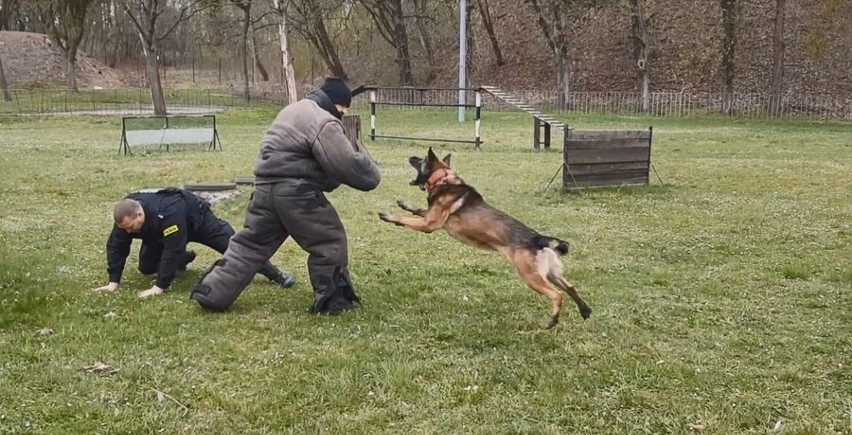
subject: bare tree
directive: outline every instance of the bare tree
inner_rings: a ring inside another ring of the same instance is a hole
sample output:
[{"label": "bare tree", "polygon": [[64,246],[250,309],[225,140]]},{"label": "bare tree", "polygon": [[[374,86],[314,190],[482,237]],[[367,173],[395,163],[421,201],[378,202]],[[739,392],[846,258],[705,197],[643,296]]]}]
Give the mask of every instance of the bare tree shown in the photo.
[{"label": "bare tree", "polygon": [[598,2],[594,0],[524,0],[533,7],[539,26],[545,37],[557,64],[558,106],[567,109],[571,78],[570,59],[572,48],[570,44],[570,34],[572,27],[585,17],[585,12],[592,7],[596,6]]},{"label": "bare tree", "polygon": [[[122,8],[130,18],[138,34],[146,62],[146,73],[155,115],[166,115],[166,109],[159,69],[160,62],[159,53],[159,44],[172,33],[180,23],[184,22],[203,9],[205,5],[202,0],[192,0],[181,3],[177,8],[170,8],[169,0],[122,0]],[[159,19],[172,14],[172,19],[168,20]]]},{"label": "bare tree", "polygon": [[773,66],[771,80],[771,87],[769,105],[770,114],[774,116],[780,116],[783,108],[782,102],[784,64],[785,49],[784,38],[784,25],[786,5],[786,0],[776,0],[776,4],[775,19],[773,37]]},{"label": "bare tree", "polygon": [[269,81],[269,75],[266,69],[261,60],[258,46],[257,37],[257,29],[256,25],[259,19],[255,19],[257,20],[252,20],[251,25],[252,50],[253,52],[255,65],[258,71],[261,76],[262,81],[266,82]]},{"label": "bare tree", "polygon": [[427,25],[427,21],[429,21],[429,17],[427,9],[427,0],[415,0],[415,6],[417,11],[416,14],[415,21],[418,32],[419,40],[426,56],[427,67],[428,69],[427,81],[431,81],[434,79],[435,71],[434,52],[431,39]]},{"label": "bare tree", "polygon": [[638,70],[638,83],[640,94],[641,110],[646,113],[650,108],[650,63],[653,50],[653,44],[651,28],[652,22],[651,14],[647,12],[647,0],[630,0],[631,11],[632,35],[632,39],[634,43],[634,57]]},{"label": "bare tree", "polygon": [[8,90],[8,86],[6,80],[2,64],[2,59],[0,59],[0,91],[2,91],[4,101],[8,102],[12,100],[11,96]]},{"label": "bare tree", "polygon": [[289,0],[290,4],[287,9],[289,22],[295,31],[308,41],[311,46],[315,48],[325,64],[331,75],[347,81],[348,77],[340,60],[339,54],[326,25],[327,19],[342,6],[342,0]]},{"label": "bare tree", "polygon": [[733,112],[734,90],[735,66],[736,33],[737,15],[737,0],[721,0],[722,19],[724,34],[722,48],[722,66],[724,78],[724,91],[722,112],[728,116]]},{"label": "bare tree", "polygon": [[401,0],[359,0],[371,16],[380,34],[390,45],[396,49],[396,62],[398,66],[400,85],[409,86],[413,84],[413,77],[408,38],[403,7]]},{"label": "bare tree", "polygon": [[32,2],[36,15],[46,30],[49,37],[63,52],[65,59],[65,76],[67,89],[73,92],[78,90],[76,71],[76,60],[79,47],[85,29],[87,10],[93,0],[41,0]]},{"label": "bare tree", "polygon": [[490,7],[488,1],[489,0],[476,0],[482,22],[491,44],[496,60],[498,66],[502,66],[506,64],[503,55],[494,27],[496,20],[503,16],[502,15],[495,17],[491,15]]},{"label": "bare tree", "polygon": [[477,70],[477,64],[474,60],[478,52],[478,36],[472,27],[473,22],[472,18],[477,4],[473,1],[466,1],[466,11],[465,15],[466,19],[465,25],[466,45],[466,56],[465,63],[468,70],[466,76],[467,82],[466,86],[469,85],[471,77],[475,77]]},{"label": "bare tree", "polygon": [[294,70],[289,45],[288,21],[286,7],[286,0],[273,0],[275,10],[278,16],[279,26],[279,41],[282,54],[282,62],[285,79],[287,86],[287,94],[288,104],[296,103],[298,97],[296,87]]},{"label": "bare tree", "polygon": [[0,31],[5,30],[13,30],[12,26],[14,19],[14,15],[16,15],[18,11],[19,5],[18,0],[0,0]]},{"label": "bare tree", "polygon": [[133,26],[128,17],[123,11],[120,5],[121,0],[93,0],[89,8],[89,22],[81,44],[89,55],[99,58],[103,63],[111,68],[122,62],[129,60],[136,60],[141,49],[139,39]]},{"label": "bare tree", "polygon": [[250,91],[250,82],[248,68],[248,37],[251,24],[251,12],[252,0],[229,0],[231,4],[238,8],[242,13],[241,26],[241,41],[239,45],[239,53],[241,61],[243,81],[243,91],[244,97],[248,102],[251,98]]}]

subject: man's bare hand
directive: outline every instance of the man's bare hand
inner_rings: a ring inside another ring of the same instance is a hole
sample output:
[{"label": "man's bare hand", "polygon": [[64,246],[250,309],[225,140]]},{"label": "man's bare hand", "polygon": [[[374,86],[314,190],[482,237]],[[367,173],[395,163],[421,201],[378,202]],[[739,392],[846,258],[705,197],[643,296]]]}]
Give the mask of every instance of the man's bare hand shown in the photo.
[{"label": "man's bare hand", "polygon": [[118,285],[119,284],[115,282],[111,282],[107,284],[107,285],[93,289],[92,290],[96,292],[113,292],[117,289]]},{"label": "man's bare hand", "polygon": [[137,293],[138,298],[146,298],[157,295],[161,294],[165,291],[163,289],[158,287],[156,285],[148,289]]}]

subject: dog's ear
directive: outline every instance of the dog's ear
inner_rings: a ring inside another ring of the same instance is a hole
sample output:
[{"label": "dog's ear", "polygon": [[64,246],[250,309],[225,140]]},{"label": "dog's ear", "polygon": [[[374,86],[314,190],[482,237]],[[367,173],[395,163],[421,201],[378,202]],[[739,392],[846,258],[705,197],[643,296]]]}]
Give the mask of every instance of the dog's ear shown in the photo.
[{"label": "dog's ear", "polygon": [[419,171],[422,167],[423,159],[419,157],[413,156],[408,159],[410,165]]},{"label": "dog's ear", "polygon": [[442,160],[444,164],[448,167],[451,167],[451,154],[447,154]]},{"label": "dog's ear", "polygon": [[426,160],[430,163],[435,162],[437,162],[439,159],[435,153],[433,151],[431,147],[429,147]]}]

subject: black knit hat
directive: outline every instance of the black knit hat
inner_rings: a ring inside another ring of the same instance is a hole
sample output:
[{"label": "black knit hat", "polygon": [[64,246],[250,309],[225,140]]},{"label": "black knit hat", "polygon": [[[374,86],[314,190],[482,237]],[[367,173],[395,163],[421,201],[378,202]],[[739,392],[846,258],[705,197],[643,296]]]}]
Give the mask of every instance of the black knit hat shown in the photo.
[{"label": "black knit hat", "polygon": [[350,107],[352,96],[351,91],[344,81],[338,78],[326,78],[320,89],[328,95],[333,103],[346,107]]}]

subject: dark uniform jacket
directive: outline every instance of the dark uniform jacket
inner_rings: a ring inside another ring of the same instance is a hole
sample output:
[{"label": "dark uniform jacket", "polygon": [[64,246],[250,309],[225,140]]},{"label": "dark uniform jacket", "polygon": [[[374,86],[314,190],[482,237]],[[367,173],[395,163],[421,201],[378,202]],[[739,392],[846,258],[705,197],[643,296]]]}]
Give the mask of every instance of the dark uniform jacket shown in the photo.
[{"label": "dark uniform jacket", "polygon": [[368,191],[376,188],[382,178],[379,169],[368,155],[357,151],[345,136],[342,122],[331,113],[338,113],[328,96],[323,91],[313,91],[305,98],[284,108],[270,126],[262,143],[259,155],[253,167],[257,184],[273,183],[287,179],[304,179],[323,191],[330,192],[343,184],[362,191]]},{"label": "dark uniform jacket", "polygon": [[119,283],[121,278],[133,239],[141,239],[144,246],[157,252],[162,250],[157,271],[157,277],[155,285],[163,289],[168,288],[181,264],[179,264],[185,253],[191,227],[198,219],[197,214],[200,206],[197,197],[190,192],[174,189],[165,189],[157,193],[139,192],[128,195],[127,198],[139,201],[142,205],[145,215],[144,225],[139,233],[128,233],[115,223],[107,241],[107,258],[109,281]]}]

